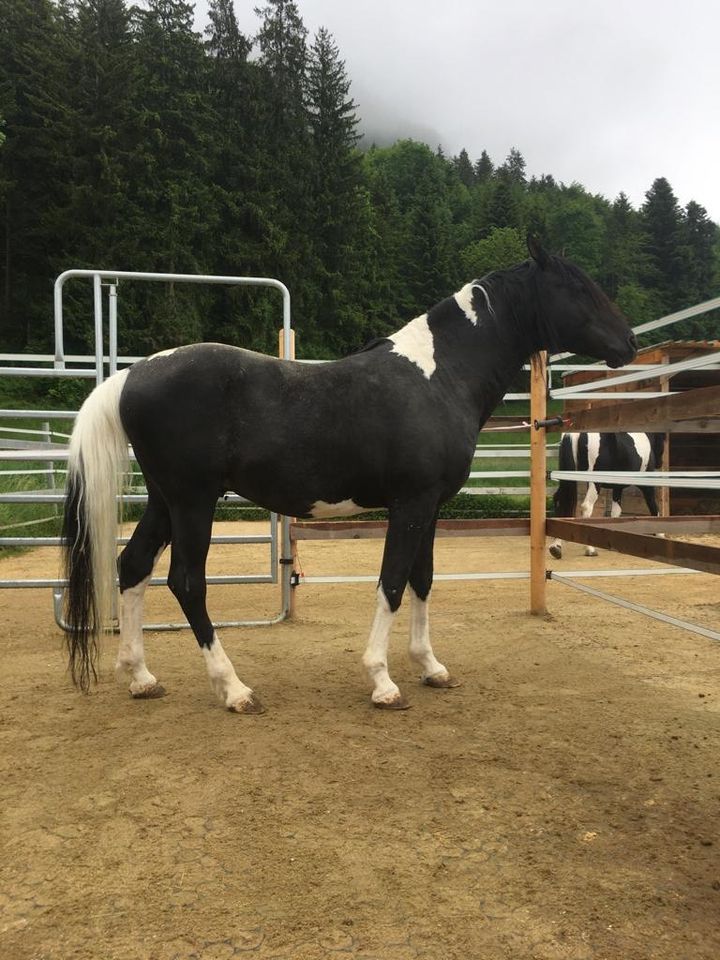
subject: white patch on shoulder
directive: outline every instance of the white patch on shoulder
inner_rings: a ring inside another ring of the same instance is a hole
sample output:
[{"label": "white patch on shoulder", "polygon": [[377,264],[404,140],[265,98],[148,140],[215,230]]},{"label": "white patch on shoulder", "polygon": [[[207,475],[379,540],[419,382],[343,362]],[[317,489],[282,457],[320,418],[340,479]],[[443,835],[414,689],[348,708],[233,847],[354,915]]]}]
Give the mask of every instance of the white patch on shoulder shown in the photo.
[{"label": "white patch on shoulder", "polygon": [[332,503],[321,500],[316,501],[313,505],[310,511],[310,515],[316,518],[342,516],[349,516],[378,509],[377,507],[362,507],[358,505],[351,499],[347,499],[336,503]]},{"label": "white patch on shoulder", "polygon": [[428,324],[427,313],[412,320],[389,338],[393,343],[392,352],[402,356],[418,366],[426,378],[430,379],[436,368],[433,337]]},{"label": "white patch on shoulder", "polygon": [[168,356],[174,353],[179,348],[178,347],[174,348],[170,348],[160,351],[149,356],[145,359],[148,361],[162,357]]}]

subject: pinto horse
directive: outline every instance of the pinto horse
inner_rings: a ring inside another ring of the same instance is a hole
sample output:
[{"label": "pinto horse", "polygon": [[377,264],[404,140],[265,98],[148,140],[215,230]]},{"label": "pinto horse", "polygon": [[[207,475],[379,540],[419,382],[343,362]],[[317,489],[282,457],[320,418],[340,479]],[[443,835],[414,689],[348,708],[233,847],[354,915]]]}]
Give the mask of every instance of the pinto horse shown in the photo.
[{"label": "pinto horse", "polygon": [[376,611],[363,661],[372,683],[372,704],[398,710],[408,705],[388,671],[387,652],[392,621],[409,584],[411,608],[410,653],[424,683],[437,688],[457,685],[430,645],[428,603],[433,577],[433,543],[439,507],[462,487],[471,467],[478,433],[525,362],[536,350],[568,350],[621,366],[636,356],[635,339],[624,317],[581,269],[562,257],[549,255],[534,238],[528,240],[531,259],[471,282],[393,334],[348,357],[321,365],[304,365],[221,344],[194,344],[153,355],[114,375],[95,388],[78,413],[70,444],[64,526],[68,663],[74,682],[85,692],[96,677],[97,641],[111,614],[115,580],[118,477],[127,458],[129,441],[147,483],[147,508],[117,562],[120,592],[120,640],[117,667],[129,674],[132,697],[152,697],[165,693],[145,664],[142,631],[143,594],[160,553],[171,543],[168,585],[185,614],[205,658],[211,685],[225,707],[241,714],[263,710],[255,693],[238,678],[207,613],[205,568],[216,501],[229,490],[280,514],[308,518],[356,514],[368,509],[388,508],[388,527],[378,585]]},{"label": "pinto horse", "polygon": [[[564,433],[560,443],[558,469],[569,471],[579,470],[596,471],[629,471],[638,472],[653,471],[661,464],[665,437],[663,433],[581,433]],[[580,514],[584,519],[591,516],[601,488],[612,490],[611,517],[619,517],[622,512],[621,503],[623,491],[632,484],[597,483],[589,480],[585,496],[580,506]],[[553,497],[555,517],[574,517],[577,505],[577,482],[561,479]],[[659,511],[654,488],[642,486],[640,490],[652,516],[659,516]],[[556,538],[549,548],[550,554],[557,559],[562,558],[562,541]],[[597,550],[591,546],[586,546],[585,556],[597,556]]]}]

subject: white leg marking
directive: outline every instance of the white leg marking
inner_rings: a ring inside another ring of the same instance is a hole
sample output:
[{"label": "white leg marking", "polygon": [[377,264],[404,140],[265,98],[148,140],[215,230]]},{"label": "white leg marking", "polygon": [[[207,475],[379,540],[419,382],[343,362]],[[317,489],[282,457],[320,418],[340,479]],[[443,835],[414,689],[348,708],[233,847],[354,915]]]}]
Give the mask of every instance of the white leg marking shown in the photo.
[{"label": "white leg marking", "polygon": [[429,599],[424,601],[419,598],[413,589],[409,586],[410,602],[410,633],[409,654],[412,660],[420,666],[422,672],[421,676],[423,680],[432,677],[446,680],[449,676],[447,669],[435,658],[430,641],[429,616]]},{"label": "white leg marking", "polygon": [[610,513],[612,518],[616,518],[621,516],[622,512],[621,504],[613,499],[611,505],[611,509]]},{"label": "white leg marking", "polygon": [[562,540],[556,538],[551,544],[549,548],[550,553],[554,558],[558,559],[562,559]]},{"label": "white leg marking", "polygon": [[373,703],[391,704],[402,700],[399,688],[391,679],[388,672],[387,655],[391,628],[395,614],[391,611],[381,584],[377,591],[377,607],[368,642],[363,658],[363,663],[368,672],[373,685],[372,699]]},{"label": "white leg marking", "polygon": [[217,633],[214,633],[212,643],[209,648],[203,647],[202,651],[205,659],[211,685],[217,696],[227,708],[239,712],[244,712],[244,707],[253,702],[253,691],[239,680],[232,664],[223,648]]},{"label": "white leg marking", "polygon": [[[588,518],[592,516],[594,506],[598,498],[598,491],[595,483],[588,483],[587,493],[581,507],[581,517]],[[585,556],[592,557],[597,556],[597,550],[591,546],[586,546],[585,551]],[[593,437],[598,435],[589,435]]]},{"label": "white leg marking", "polygon": [[[130,693],[134,696],[146,695],[157,686],[157,678],[150,673],[145,664],[142,622],[144,607],[144,595],[152,575],[152,571],[146,578],[134,586],[123,591],[120,597],[120,640],[115,669],[118,677],[124,673],[131,674]],[[159,550],[153,562],[153,569],[163,552],[164,547]]]}]

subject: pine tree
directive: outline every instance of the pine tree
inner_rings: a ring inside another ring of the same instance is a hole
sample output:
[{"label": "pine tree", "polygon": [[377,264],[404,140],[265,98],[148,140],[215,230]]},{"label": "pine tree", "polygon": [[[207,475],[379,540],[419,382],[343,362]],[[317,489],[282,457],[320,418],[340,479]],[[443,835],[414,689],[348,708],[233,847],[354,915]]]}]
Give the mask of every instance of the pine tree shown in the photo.
[{"label": "pine tree", "polygon": [[71,142],[67,96],[70,56],[64,13],[47,0],[2,0],[0,7],[0,86],[5,106],[6,140],[0,151],[0,181],[5,199],[0,219],[0,336],[7,347],[49,349],[52,336],[52,277],[47,254],[54,249],[63,223],[62,211],[67,206],[67,189],[72,177]]},{"label": "pine tree", "polygon": [[484,183],[488,181],[492,178],[494,171],[494,166],[487,152],[483,150],[480,157],[476,162],[474,168],[475,178],[478,183]]},{"label": "pine tree", "polygon": [[514,184],[524,185],[526,181],[525,170],[526,164],[521,152],[514,147],[512,147],[503,165],[498,171],[509,183]]},{"label": "pine tree", "polygon": [[475,171],[465,148],[462,148],[458,156],[452,159],[452,165],[461,182],[468,187],[474,186],[476,179]]},{"label": "pine tree", "polygon": [[260,72],[260,119],[264,129],[263,178],[266,189],[266,211],[273,225],[273,243],[269,249],[268,272],[281,278],[293,291],[293,312],[305,331],[304,342],[315,337],[314,327],[319,304],[318,271],[307,226],[311,222],[312,212],[310,208],[313,176],[310,139],[305,98],[305,79],[307,60],[307,31],[300,16],[297,4],[288,0],[269,0],[265,7],[254,9],[262,22],[256,38],[259,49],[258,65]]},{"label": "pine tree", "polygon": [[621,192],[610,208],[608,214],[602,261],[603,267],[600,279],[605,290],[611,298],[615,299],[620,288],[629,284],[638,283],[647,270],[646,258],[643,251],[644,242],[639,215],[632,207],[626,195]]},{"label": "pine tree", "polygon": [[362,282],[358,269],[365,237],[359,228],[365,222],[360,215],[364,203],[360,189],[361,177],[360,158],[355,146],[358,140],[356,106],[350,96],[350,84],[336,44],[328,30],[321,28],[314,39],[308,56],[306,94],[312,146],[312,239],[320,273],[319,282],[320,295],[317,320],[320,334],[325,341],[333,342],[336,352],[343,352],[343,347],[354,345],[356,337],[351,328],[359,320],[351,307],[352,290]]},{"label": "pine tree", "polygon": [[657,178],[647,193],[645,202],[641,210],[648,264],[644,278],[645,285],[657,288],[662,310],[671,311],[683,305],[683,266],[686,256],[682,233],[682,217],[678,202],[668,181],[664,178]]},{"label": "pine tree", "polygon": [[[207,65],[200,36],[194,32],[192,4],[177,0],[150,0],[147,11],[136,11],[136,40],[134,47],[138,80],[144,93],[137,115],[130,181],[132,207],[143,211],[134,224],[139,236],[138,247],[144,261],[140,269],[179,273],[205,273],[210,271],[217,226],[217,208],[211,182],[214,142],[212,134],[216,121],[207,91]],[[203,338],[202,322],[209,296],[208,290],[173,284],[148,293],[148,312],[153,322],[137,322],[137,349],[153,349]]]}]

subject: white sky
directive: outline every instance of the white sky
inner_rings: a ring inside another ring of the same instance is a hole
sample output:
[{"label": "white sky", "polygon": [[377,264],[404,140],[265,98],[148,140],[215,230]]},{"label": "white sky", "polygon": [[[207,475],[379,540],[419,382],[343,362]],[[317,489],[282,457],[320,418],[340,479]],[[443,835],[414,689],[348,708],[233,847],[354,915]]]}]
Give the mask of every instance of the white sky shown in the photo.
[{"label": "white sky", "polygon": [[[347,69],[362,126],[423,140],[453,156],[464,146],[474,161],[485,148],[496,165],[503,162],[512,146],[525,156],[527,176],[549,173],[566,185],[574,181],[612,200],[623,190],[637,208],[656,177],[665,176],[682,206],[692,199],[704,206],[713,219],[720,222],[720,2],[716,0],[442,0],[296,0],[310,39],[321,25],[332,32]],[[253,9],[265,0],[234,0],[240,29],[254,35],[260,22]],[[198,29],[205,25],[206,0],[198,0],[196,10]]]}]

